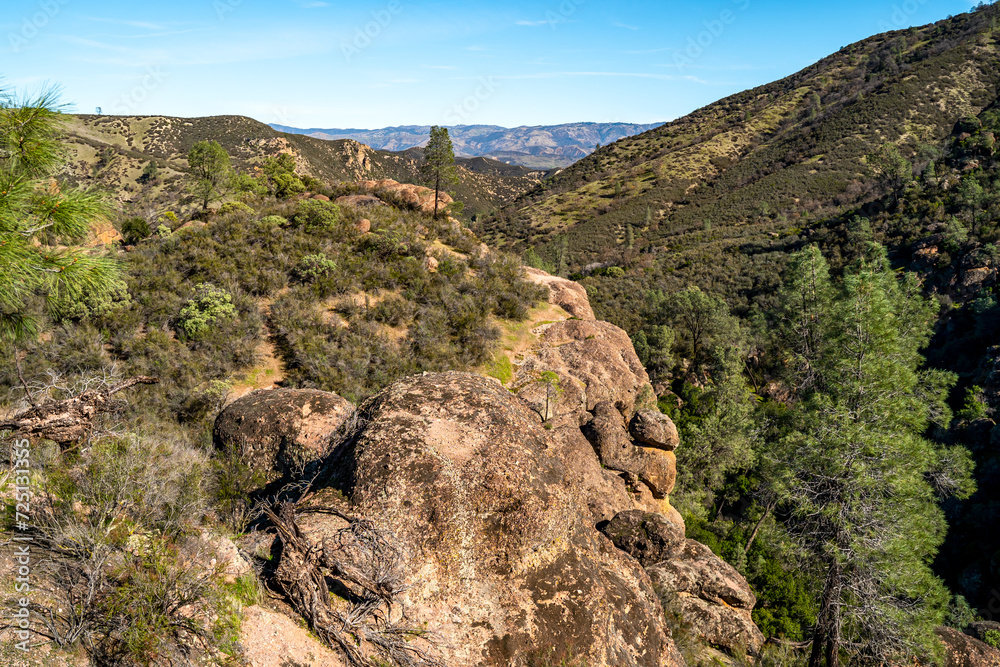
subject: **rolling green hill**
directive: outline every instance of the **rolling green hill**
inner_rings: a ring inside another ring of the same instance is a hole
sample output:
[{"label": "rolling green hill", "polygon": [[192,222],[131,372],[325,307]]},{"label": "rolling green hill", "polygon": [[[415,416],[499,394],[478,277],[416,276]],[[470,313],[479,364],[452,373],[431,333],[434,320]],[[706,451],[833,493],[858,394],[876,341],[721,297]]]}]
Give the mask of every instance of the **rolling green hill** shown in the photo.
[{"label": "rolling green hill", "polygon": [[[879,196],[885,190],[869,175],[865,156],[891,142],[919,171],[943,145],[960,118],[977,114],[996,99],[1000,73],[997,22],[1000,7],[989,7],[922,27],[879,35],[850,46],[785,79],[728,97],[671,123],[605,147],[544,182],[477,228],[489,241],[524,253],[531,247],[542,262],[571,272],[617,264],[646,286],[672,291],[691,283],[726,294],[737,307],[744,307],[755,292],[773,285],[775,271],[766,249],[800,233],[814,222]],[[634,330],[639,320],[609,308],[599,314]],[[616,286],[591,284],[597,307]]]},{"label": "rolling green hill", "polygon": [[[421,183],[419,156],[375,150],[351,140],[325,141],[305,136],[280,133],[250,118],[235,116],[191,118],[77,115],[69,117],[65,129],[70,155],[68,175],[72,181],[97,185],[116,194],[124,207],[138,213],[148,209],[180,209],[184,208],[183,175],[187,167],[186,154],[197,141],[216,140],[228,151],[237,169],[250,170],[264,157],[290,151],[295,157],[298,172],[326,182],[389,179],[410,183]],[[469,217],[490,212],[534,186],[542,173],[482,158],[458,159],[460,179],[448,192],[465,204],[465,215]],[[156,179],[143,179],[142,174],[150,163],[155,163],[158,170]]]}]

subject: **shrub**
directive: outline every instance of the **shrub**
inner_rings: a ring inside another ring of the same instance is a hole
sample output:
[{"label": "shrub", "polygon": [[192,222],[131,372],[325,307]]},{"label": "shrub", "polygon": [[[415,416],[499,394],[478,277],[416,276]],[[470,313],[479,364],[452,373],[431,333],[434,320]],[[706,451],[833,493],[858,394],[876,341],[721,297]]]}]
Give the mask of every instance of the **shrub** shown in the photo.
[{"label": "shrub", "polygon": [[254,210],[248,205],[242,202],[236,201],[223,203],[217,212],[221,215],[236,213],[244,213],[250,215],[254,214]]},{"label": "shrub", "polygon": [[341,220],[340,208],[336,204],[315,200],[307,200],[299,202],[289,220],[293,225],[304,228],[306,232],[315,231],[332,231],[339,228]]},{"label": "shrub", "polygon": [[301,260],[294,270],[295,277],[300,281],[304,283],[310,283],[315,281],[320,278],[325,277],[332,273],[337,267],[336,262],[330,259],[323,252],[318,254],[308,255]]},{"label": "shrub", "polygon": [[288,224],[288,220],[285,218],[278,215],[266,215],[258,221],[258,226],[262,229],[272,231],[281,228]]},{"label": "shrub", "polygon": [[126,244],[134,244],[148,237],[152,231],[147,221],[140,217],[132,217],[122,223],[121,230],[122,236]]},{"label": "shrub", "polygon": [[180,312],[177,323],[180,332],[190,339],[198,339],[208,334],[214,323],[235,317],[237,312],[230,293],[209,283],[196,285],[195,296],[187,302]]}]

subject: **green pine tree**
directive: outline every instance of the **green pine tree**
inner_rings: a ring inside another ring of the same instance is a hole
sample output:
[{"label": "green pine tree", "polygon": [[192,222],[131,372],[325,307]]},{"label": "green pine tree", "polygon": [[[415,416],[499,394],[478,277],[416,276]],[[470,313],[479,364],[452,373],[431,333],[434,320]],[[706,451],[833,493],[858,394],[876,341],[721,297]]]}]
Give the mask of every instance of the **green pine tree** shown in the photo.
[{"label": "green pine tree", "polygon": [[453,182],[457,181],[457,174],[455,166],[455,158],[452,143],[446,128],[437,126],[433,126],[430,131],[430,138],[425,150],[425,159],[424,170],[434,182],[435,196],[434,218],[437,219],[439,215],[438,197],[443,183]]},{"label": "green pine tree", "polygon": [[933,304],[921,296],[916,281],[909,274],[900,280],[890,268],[884,249],[872,243],[839,286],[832,286],[826,266],[814,247],[798,257],[782,295],[786,330],[799,345],[792,359],[794,373],[800,377],[796,431],[784,440],[779,457],[784,473],[776,487],[790,514],[789,527],[806,551],[822,590],[809,665],[837,667],[842,653],[869,664],[901,663],[934,655],[937,644],[931,630],[940,623],[949,595],[929,567],[946,530],[938,502],[945,495],[967,496],[971,491],[969,458],[964,450],[942,448],[923,437],[932,421],[945,425],[951,418],[945,400],[953,375],[924,370],[920,349],[929,342],[934,316]]},{"label": "green pine tree", "polygon": [[55,313],[61,298],[103,294],[115,283],[118,273],[116,265],[106,254],[81,248],[78,244],[86,238],[93,222],[105,216],[107,209],[98,193],[68,186],[54,177],[62,165],[62,151],[57,138],[61,122],[61,107],[56,91],[49,90],[32,99],[20,98],[9,92],[0,92],[0,343],[16,344],[34,338],[38,333],[39,313],[33,311],[31,304],[36,297],[42,297],[49,312]]},{"label": "green pine tree", "polygon": [[191,193],[201,202],[203,210],[207,210],[210,203],[224,197],[231,189],[231,185],[234,176],[229,155],[217,141],[198,141],[191,149],[188,154],[189,174],[188,186]]}]

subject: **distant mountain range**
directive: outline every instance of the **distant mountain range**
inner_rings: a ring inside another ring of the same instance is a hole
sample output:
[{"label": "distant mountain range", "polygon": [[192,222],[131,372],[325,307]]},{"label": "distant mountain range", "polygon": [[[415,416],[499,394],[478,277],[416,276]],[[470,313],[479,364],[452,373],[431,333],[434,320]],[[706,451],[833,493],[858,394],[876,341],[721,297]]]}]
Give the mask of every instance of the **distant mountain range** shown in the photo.
[{"label": "distant mountain range", "polygon": [[[548,169],[565,167],[592,153],[598,144],[605,145],[658,127],[662,124],[606,123],[581,122],[558,125],[508,128],[492,125],[453,126],[447,128],[457,156],[481,156],[536,169]],[[401,151],[425,145],[429,136],[430,126],[400,126],[372,130],[360,129],[331,129],[311,128],[307,129],[271,124],[275,130],[293,134],[302,134],[325,140],[351,139],[379,150]]]}]

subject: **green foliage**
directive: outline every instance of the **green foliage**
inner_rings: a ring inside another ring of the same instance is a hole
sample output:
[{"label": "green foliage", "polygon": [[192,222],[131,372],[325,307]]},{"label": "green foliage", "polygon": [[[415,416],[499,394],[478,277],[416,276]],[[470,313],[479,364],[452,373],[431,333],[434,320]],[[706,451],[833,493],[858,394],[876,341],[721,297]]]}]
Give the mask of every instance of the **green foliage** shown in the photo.
[{"label": "green foliage", "polygon": [[120,231],[124,240],[128,244],[134,244],[148,237],[152,231],[147,221],[141,217],[131,217],[122,224]]},{"label": "green foliage", "polygon": [[55,321],[72,320],[76,321],[89,320],[98,324],[107,324],[111,318],[115,317],[128,307],[131,302],[131,298],[125,281],[116,278],[109,281],[100,291],[87,291],[78,294],[64,293],[57,298],[52,307]]},{"label": "green foliage", "polygon": [[[946,595],[939,581],[930,573],[930,563],[944,535],[944,521],[927,475],[941,457],[934,444],[922,437],[932,419],[948,416],[944,401],[951,378],[935,375],[933,384],[919,370],[923,360],[918,351],[930,338],[933,312],[928,301],[919,295],[913,276],[895,277],[881,248],[873,245],[836,288],[831,285],[823,263],[813,249],[804,254],[781,296],[789,312],[803,313],[810,326],[791,329],[799,340],[799,361],[793,374],[800,379],[797,431],[785,437],[777,456],[785,472],[778,487],[780,496],[791,511],[789,527],[806,548],[818,576],[826,581],[813,641],[839,651],[843,642],[860,642],[877,657],[931,656],[937,651],[932,629],[939,621]],[[958,477],[949,489],[967,496],[967,480]],[[810,289],[803,304],[802,277],[813,276]]]},{"label": "green foliage", "polygon": [[217,141],[200,141],[195,144],[188,153],[187,157],[189,169],[188,178],[188,188],[191,193],[202,205],[202,210],[207,210],[210,203],[223,197],[231,191],[234,172],[231,166],[230,157]]},{"label": "green foliage", "polygon": [[424,150],[424,174],[434,183],[435,195],[434,219],[438,218],[438,198],[443,183],[451,183],[457,181],[457,173],[454,165],[455,159],[451,140],[445,127],[433,126],[430,130],[430,137],[427,145]]},{"label": "green foliage", "polygon": [[956,416],[962,420],[968,422],[989,417],[992,411],[987,401],[982,387],[973,385],[967,389],[962,410],[959,411]]},{"label": "green foliage", "polygon": [[296,207],[289,217],[289,224],[303,227],[307,232],[345,230],[342,219],[340,207],[333,203],[314,200],[305,200],[297,203]]},{"label": "green foliage", "polygon": [[737,347],[726,346],[720,342],[712,349],[711,362],[706,369],[711,381],[703,388],[684,383],[679,392],[685,404],[675,418],[681,439],[686,446],[677,450],[678,464],[677,489],[673,495],[679,511],[696,516],[703,516],[714,505],[716,493],[722,490],[727,476],[738,471],[748,470],[754,463],[756,446],[760,436],[754,422],[754,400],[742,374],[743,364],[741,350]]},{"label": "green foliage", "polygon": [[959,630],[963,630],[974,622],[978,621],[978,615],[965,598],[960,595],[954,595],[948,607],[945,623],[948,626]]},{"label": "green foliage", "polygon": [[281,153],[275,156],[264,158],[261,170],[263,182],[267,193],[279,199],[287,199],[306,190],[306,186],[296,173],[295,161],[292,155],[288,153]]},{"label": "green foliage", "polygon": [[327,276],[336,269],[336,262],[330,259],[323,252],[318,254],[308,255],[303,258],[296,267],[294,271],[297,278],[302,282],[308,283]]},{"label": "green foliage", "polygon": [[217,212],[221,215],[224,215],[236,213],[240,213],[250,215],[254,213],[253,209],[245,203],[233,201],[222,204]]},{"label": "green foliage", "polygon": [[728,307],[722,299],[705,293],[698,286],[692,286],[675,293],[663,302],[659,309],[658,320],[671,326],[677,335],[674,345],[679,345],[679,352],[697,366],[707,362],[715,346],[739,341],[739,326],[737,320],[729,314]]},{"label": "green foliage", "polygon": [[902,154],[895,143],[884,143],[875,151],[866,155],[866,164],[870,175],[884,186],[894,192],[899,190],[902,186],[913,178],[912,164]]},{"label": "green foliage", "polygon": [[223,289],[208,283],[196,285],[195,290],[195,296],[184,305],[177,318],[177,324],[180,332],[190,339],[196,339],[206,336],[213,325],[236,316],[237,312],[232,300],[232,294]]},{"label": "green foliage", "polygon": [[996,630],[987,630],[984,636],[984,642],[993,648],[1000,649],[1000,631]]},{"label": "green foliage", "polygon": [[33,307],[34,300],[41,296],[50,314],[56,310],[61,298],[80,300],[85,292],[95,295],[105,292],[118,274],[116,264],[105,255],[87,252],[75,245],[83,241],[93,222],[103,217],[107,210],[98,194],[58,183],[53,178],[62,165],[58,134],[60,130],[60,106],[53,91],[43,92],[35,99],[21,99],[4,90],[0,95],[0,343],[21,342],[34,338],[38,330],[39,314]]}]

